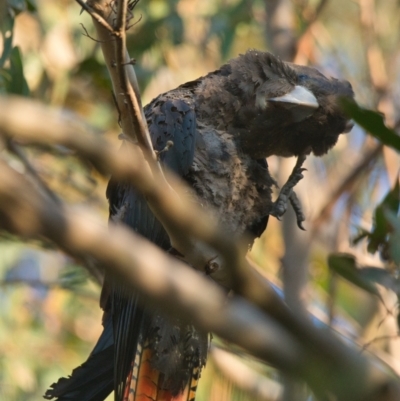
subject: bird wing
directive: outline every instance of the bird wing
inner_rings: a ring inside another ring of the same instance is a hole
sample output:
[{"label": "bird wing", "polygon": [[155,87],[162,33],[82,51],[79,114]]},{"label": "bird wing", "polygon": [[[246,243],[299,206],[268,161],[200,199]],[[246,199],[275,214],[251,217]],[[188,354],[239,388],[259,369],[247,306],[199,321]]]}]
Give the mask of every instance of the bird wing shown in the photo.
[{"label": "bird wing", "polygon": [[[45,394],[45,398],[50,399],[56,398],[60,401],[103,401],[114,387],[117,401],[123,400],[127,374],[135,357],[138,342],[149,317],[137,294],[121,280],[107,273],[101,299],[101,305],[105,311],[103,332],[87,361],[73,371],[71,377],[58,379]],[[191,103],[162,94],[144,109],[154,149],[160,152],[159,156],[161,163],[181,176],[186,175],[193,161],[196,132],[196,119],[194,107]],[[130,183],[119,182],[111,177],[107,190],[110,208],[110,220],[119,220],[163,249],[168,249],[170,245],[168,235],[151,211],[144,197],[135,190]],[[173,147],[163,152],[169,141],[173,141]]]},{"label": "bird wing", "polygon": [[[161,163],[181,176],[186,175],[193,161],[196,130],[196,121],[194,107],[181,99],[172,99],[162,95],[145,108],[145,113],[154,149],[159,153]],[[139,297],[132,291],[130,286],[114,277],[107,276],[105,281],[106,286],[110,286],[110,299],[114,336],[114,371],[115,389],[118,400],[122,399],[124,392],[126,377],[136,352],[137,343],[147,323],[147,318],[145,310],[139,303]],[[163,249],[171,247],[167,233],[151,211],[144,197],[137,192],[129,183],[120,183],[111,178],[107,191],[107,195],[110,205],[110,219],[113,220],[117,216],[119,220]],[[173,146],[166,151],[167,142],[172,140]]]}]

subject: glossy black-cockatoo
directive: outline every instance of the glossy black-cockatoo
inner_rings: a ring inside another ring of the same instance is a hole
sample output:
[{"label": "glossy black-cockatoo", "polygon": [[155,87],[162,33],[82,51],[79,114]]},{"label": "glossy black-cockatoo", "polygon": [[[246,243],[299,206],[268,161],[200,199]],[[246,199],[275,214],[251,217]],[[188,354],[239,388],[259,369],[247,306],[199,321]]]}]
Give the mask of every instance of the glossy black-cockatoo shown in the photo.
[{"label": "glossy black-cockatoo", "polygon": [[[269,53],[252,50],[224,64],[220,69],[159,96],[144,108],[154,150],[159,151],[162,164],[183,178],[192,187],[200,205],[211,209],[229,235],[251,234],[246,238],[255,238],[263,232],[270,214],[279,215],[271,196],[274,181],[269,173],[265,158],[272,155],[288,157],[312,153],[318,156],[325,154],[337,142],[339,134],[348,131],[351,126],[337,103],[339,97],[353,98],[353,90],[348,82],[326,77],[313,68],[283,62]],[[207,356],[208,336],[177,316],[171,319],[143,304],[130,286],[107,273],[105,279],[102,297],[104,331],[87,361],[75,370],[68,379],[62,378],[44,396],[49,399],[85,401],[103,401],[114,388],[116,401],[186,401],[194,399],[197,381]],[[173,253],[168,236],[149,208],[144,198],[129,184],[111,179],[107,191],[110,207],[110,219],[121,221],[165,250]],[[300,168],[292,182],[288,183],[289,191],[302,175]],[[167,141],[173,141],[173,146],[165,151]]]}]

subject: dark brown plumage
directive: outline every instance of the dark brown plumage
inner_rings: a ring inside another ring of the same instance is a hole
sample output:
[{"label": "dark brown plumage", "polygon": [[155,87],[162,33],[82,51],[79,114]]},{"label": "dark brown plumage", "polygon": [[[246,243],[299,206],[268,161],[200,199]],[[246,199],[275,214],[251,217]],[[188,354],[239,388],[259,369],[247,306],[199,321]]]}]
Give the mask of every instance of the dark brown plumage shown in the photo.
[{"label": "dark brown plumage", "polygon": [[[193,189],[193,195],[203,207],[209,207],[229,235],[239,235],[247,231],[254,239],[263,232],[270,214],[279,216],[283,213],[282,200],[291,197],[293,187],[301,177],[300,164],[286,186],[278,208],[271,198],[274,181],[269,174],[265,158],[274,155],[289,157],[313,153],[318,156],[327,152],[337,141],[339,134],[349,129],[349,122],[336,103],[339,96],[354,97],[349,82],[325,77],[313,68],[284,63],[267,52],[249,51],[206,76],[185,84],[154,99],[144,110],[154,147],[158,152],[164,149],[168,141],[173,141],[173,147],[159,156],[163,164],[185,179]],[[73,372],[72,379],[62,379],[46,393],[46,399],[56,397],[60,400],[100,401],[115,387],[117,401],[125,400],[129,392],[135,393],[138,387],[135,381],[126,382],[133,362],[142,349],[150,349],[150,364],[158,379],[159,398],[181,393],[181,400],[190,399],[191,395],[182,393],[205,363],[208,342],[206,333],[202,333],[177,317],[171,320],[139,303],[138,296],[125,284],[107,275],[105,282],[102,305],[105,310],[104,332],[87,362]],[[111,179],[107,192],[110,205],[110,219],[121,221],[166,250],[170,250],[169,238],[148,207],[145,200],[129,184],[117,182]]]}]

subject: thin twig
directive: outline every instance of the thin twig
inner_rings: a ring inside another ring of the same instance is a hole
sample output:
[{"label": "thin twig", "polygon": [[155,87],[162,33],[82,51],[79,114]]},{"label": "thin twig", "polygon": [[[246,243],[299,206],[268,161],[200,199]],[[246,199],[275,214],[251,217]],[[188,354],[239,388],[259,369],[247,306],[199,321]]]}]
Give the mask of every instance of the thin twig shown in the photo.
[{"label": "thin twig", "polygon": [[319,18],[321,14],[327,5],[329,0],[320,0],[319,4],[317,6],[314,11],[309,18],[305,21],[305,25],[303,28],[301,35],[302,36],[308,33],[312,26]]},{"label": "thin twig", "polygon": [[141,14],[137,21],[127,26],[126,30],[128,30],[136,25],[142,20],[143,16]]},{"label": "thin twig", "polygon": [[376,14],[375,7],[375,0],[358,0],[360,13],[360,22],[363,33],[363,38],[365,43],[367,60],[367,66],[368,68],[370,81],[375,90],[378,95],[378,101],[387,92],[388,86],[388,79],[382,52],[378,44],[378,39],[375,24],[375,18]]},{"label": "thin twig", "polygon": [[103,17],[90,7],[87,3],[82,0],[76,0],[79,5],[86,11],[90,14],[92,18],[93,18],[101,25],[112,34],[114,34],[114,30],[113,29]]},{"label": "thin twig", "polygon": [[[127,8],[128,4],[128,0],[119,0],[117,6],[117,17],[115,30],[121,37],[124,36],[122,42],[125,50],[125,42],[126,38],[125,34],[126,30]],[[124,54],[123,53],[122,58],[126,55]]]},{"label": "thin twig", "polygon": [[[103,25],[98,23],[97,19],[94,19],[94,24],[99,37],[102,41],[101,46],[106,64],[109,71],[113,86],[115,97],[121,117],[121,124],[124,134],[131,139],[132,143],[138,143],[142,148],[145,153],[145,157],[156,160],[149,134],[142,107],[139,90],[134,69],[126,49],[126,23],[128,2],[125,0],[117,3],[115,9],[112,3],[106,0],[92,0],[93,6],[102,18],[106,19],[110,22],[115,20],[116,27],[113,31],[116,41],[108,42],[109,35],[109,31],[104,29]],[[111,10],[110,15],[104,15]],[[160,166],[156,167],[161,171]]]},{"label": "thin twig", "polygon": [[374,148],[367,153],[363,158],[349,173],[342,181],[330,197],[325,205],[321,210],[319,214],[316,218],[313,223],[313,236],[317,233],[323,222],[328,219],[337,201],[343,193],[351,189],[354,185],[356,181],[361,175],[366,173],[368,167],[381,153],[383,148],[383,144],[376,144]]},{"label": "thin twig", "polygon": [[86,32],[83,35],[94,41],[98,43],[99,43],[103,42],[91,36],[88,32],[86,28],[83,23],[80,23],[80,24],[84,30]]},{"label": "thin twig", "polygon": [[362,347],[361,352],[365,351],[366,350],[374,343],[379,341],[388,340],[399,340],[400,338],[400,332],[398,332],[398,333],[390,335],[384,335],[376,337],[368,342],[364,343]]},{"label": "thin twig", "polygon": [[[363,158],[349,173],[342,181],[329,199],[316,218],[313,223],[313,234],[315,234],[319,229],[322,223],[328,219],[336,202],[343,193],[350,190],[354,185],[357,179],[362,175],[366,173],[369,165],[378,157],[382,154],[383,146],[381,143],[377,143]],[[400,118],[394,125],[393,129],[398,132],[400,128]]]},{"label": "thin twig", "polygon": [[6,143],[8,150],[18,157],[23,164],[25,168],[31,176],[43,191],[51,198],[56,202],[60,202],[60,198],[54,193],[42,179],[34,167],[30,162],[22,149],[19,145],[15,143],[13,139],[9,138],[6,141]]}]

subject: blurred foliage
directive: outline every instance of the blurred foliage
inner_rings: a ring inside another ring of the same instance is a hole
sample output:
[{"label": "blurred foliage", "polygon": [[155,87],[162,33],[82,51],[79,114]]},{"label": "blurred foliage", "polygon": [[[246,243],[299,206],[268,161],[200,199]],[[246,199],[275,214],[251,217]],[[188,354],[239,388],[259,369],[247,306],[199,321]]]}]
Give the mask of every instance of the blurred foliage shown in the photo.
[{"label": "blurred foliage", "polygon": [[331,254],[328,259],[328,265],[330,269],[343,277],[352,283],[374,295],[380,296],[378,289],[374,282],[361,274],[360,275],[356,265],[356,260],[354,256],[349,254]]},{"label": "blurred foliage", "polygon": [[[386,264],[382,267],[357,267],[355,256],[347,254],[331,254],[328,259],[328,264],[331,270],[360,288],[378,297],[384,303],[377,284],[396,294],[398,305],[400,301],[400,282],[399,278],[400,260],[400,187],[399,175],[397,178],[394,187],[388,192],[380,204],[373,209],[373,218],[371,230],[361,229],[359,234],[352,240],[353,244],[357,244],[366,239],[367,244],[367,251],[372,254],[378,253],[380,257]],[[367,130],[370,135],[378,139],[381,143],[391,147],[398,152],[400,151],[400,137],[396,132],[385,125],[382,114],[378,112],[361,108],[354,103],[344,101],[344,110],[361,126]],[[400,330],[400,314],[397,310],[397,320],[398,330]]]},{"label": "blurred foliage", "polygon": [[400,137],[394,130],[387,127],[384,122],[384,118],[382,114],[377,112],[360,107],[355,103],[344,99],[342,100],[344,109],[354,121],[358,123],[362,127],[371,135],[378,139],[381,143],[390,147],[400,152]]},{"label": "blurred foliage", "polygon": [[356,244],[363,239],[366,238],[368,243],[367,250],[372,254],[378,251],[382,259],[386,261],[395,260],[398,264],[399,260],[396,261],[393,254],[394,249],[389,248],[392,235],[396,235],[395,227],[393,224],[393,215],[397,218],[399,212],[400,200],[400,189],[399,182],[397,181],[394,188],[387,194],[381,204],[376,207],[374,211],[374,217],[372,231],[362,230],[361,233],[352,241]]},{"label": "blurred foliage", "polygon": [[[384,324],[371,294],[378,294],[387,305],[388,297],[385,288],[397,298],[399,293],[400,236],[399,209],[399,135],[385,125],[381,114],[349,104],[348,111],[358,124],[351,134],[342,137],[334,150],[321,160],[309,158],[307,176],[298,188],[304,204],[310,233],[324,205],[328,203],[333,192],[375,144],[375,140],[365,135],[368,130],[378,141],[393,147],[367,163],[354,182],[343,190],[333,204],[329,218],[312,241],[309,258],[310,308],[326,322],[330,298],[343,319],[339,330],[350,332],[359,342],[397,331],[387,316]],[[0,400],[38,400],[50,384],[80,364],[89,353],[101,330],[101,311],[98,305],[99,288],[79,265],[44,242],[24,243],[19,239],[0,232],[0,295],[2,307],[0,311]],[[100,50],[90,18],[73,0],[9,0],[0,2],[0,94],[18,94],[31,97],[48,104],[72,110],[103,131],[115,144],[120,131],[106,67]],[[228,59],[251,48],[266,49],[266,0],[142,0],[134,11],[133,26],[128,37],[130,55],[137,60],[136,70],[145,103],[158,94],[215,69]],[[296,62],[313,64],[328,74],[350,80],[360,103],[384,113],[388,125],[395,126],[400,117],[395,106],[400,97],[400,39],[396,29],[400,23],[399,1],[329,1],[313,25],[308,25],[319,4],[318,0],[293,0],[293,31],[297,38]],[[89,205],[107,221],[106,181],[95,173],[90,165],[78,159],[68,149],[25,147],[26,156],[43,180],[67,203]],[[268,230],[256,243],[250,256],[274,282],[279,282],[281,259],[287,246],[281,235],[282,223],[270,218]],[[225,385],[223,376],[211,363],[203,374],[198,401],[246,399],[245,395]],[[1,155],[18,171],[27,171],[18,155],[0,148]],[[278,159],[272,157],[268,165],[275,176],[279,175],[281,165]],[[393,346],[380,347],[378,343],[375,351],[384,349],[395,358],[400,356]],[[359,234],[350,249],[348,239]],[[333,285],[339,275],[350,283],[341,280]],[[354,286],[368,291],[355,291]]]}]

